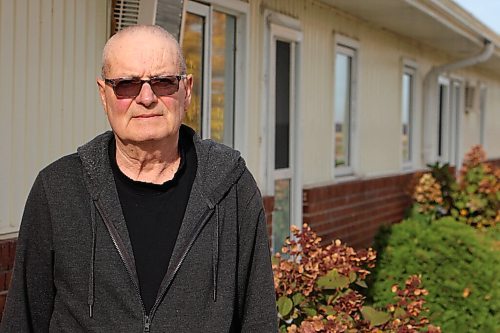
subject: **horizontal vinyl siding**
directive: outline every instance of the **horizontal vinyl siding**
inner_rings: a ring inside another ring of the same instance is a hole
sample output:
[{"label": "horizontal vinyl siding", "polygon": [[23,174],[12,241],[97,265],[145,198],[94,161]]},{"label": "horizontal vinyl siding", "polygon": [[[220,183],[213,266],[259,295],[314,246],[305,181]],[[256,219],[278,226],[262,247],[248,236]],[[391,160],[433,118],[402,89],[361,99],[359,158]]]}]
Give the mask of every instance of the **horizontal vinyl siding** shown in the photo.
[{"label": "horizontal vinyl siding", "polygon": [[[402,173],[403,167],[401,141],[401,85],[404,61],[411,61],[417,66],[415,76],[415,106],[413,120],[413,171],[425,167],[425,162],[422,158],[421,146],[424,126],[423,109],[424,78],[431,68],[459,60],[460,55],[450,55],[397,33],[385,30],[316,0],[256,0],[250,2],[250,75],[249,110],[257,110],[249,115],[248,132],[248,164],[258,177],[259,184],[263,184],[266,176],[265,159],[267,120],[266,93],[263,88],[268,78],[266,63],[266,23],[263,16],[266,10],[282,14],[299,21],[303,37],[300,47],[300,79],[298,86],[300,104],[296,107],[300,133],[302,182],[306,186],[336,182],[333,163],[334,145],[333,107],[334,77],[334,36],[345,36],[359,43],[356,111],[354,118],[354,170],[357,177],[373,177]],[[485,128],[485,145],[489,156],[496,159],[499,155],[500,80],[498,76],[489,75],[475,66],[455,71],[451,75],[464,81],[483,82],[488,86]],[[461,138],[462,156],[471,145],[479,143],[479,113],[462,117]]]},{"label": "horizontal vinyl siding", "polygon": [[0,199],[0,235],[17,231],[27,194],[39,170],[62,155],[74,152],[77,147],[108,127],[99,102],[95,80],[100,71],[101,51],[107,36],[107,0],[0,0],[0,72],[3,78],[0,82],[1,117],[0,126]]}]

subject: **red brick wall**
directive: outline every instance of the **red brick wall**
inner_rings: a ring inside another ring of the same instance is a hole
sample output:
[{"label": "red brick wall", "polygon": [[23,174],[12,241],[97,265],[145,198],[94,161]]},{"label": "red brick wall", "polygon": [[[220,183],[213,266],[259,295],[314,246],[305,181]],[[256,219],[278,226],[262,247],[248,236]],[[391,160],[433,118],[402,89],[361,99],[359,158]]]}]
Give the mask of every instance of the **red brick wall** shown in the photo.
[{"label": "red brick wall", "polygon": [[2,315],[6,299],[7,291],[9,287],[12,274],[12,269],[15,255],[16,239],[11,239],[9,240],[4,240],[0,241],[0,320]]},{"label": "red brick wall", "polygon": [[500,167],[500,159],[491,159],[493,160],[489,160],[487,161],[498,167]]},{"label": "red brick wall", "polygon": [[390,176],[365,180],[355,180],[319,187],[304,189],[303,200],[304,204],[303,209],[304,222],[309,224],[323,239],[324,244],[338,238],[352,247],[367,247],[371,245],[375,234],[381,225],[398,222],[403,218],[405,211],[410,205],[410,197],[407,192],[414,173],[402,175]]}]

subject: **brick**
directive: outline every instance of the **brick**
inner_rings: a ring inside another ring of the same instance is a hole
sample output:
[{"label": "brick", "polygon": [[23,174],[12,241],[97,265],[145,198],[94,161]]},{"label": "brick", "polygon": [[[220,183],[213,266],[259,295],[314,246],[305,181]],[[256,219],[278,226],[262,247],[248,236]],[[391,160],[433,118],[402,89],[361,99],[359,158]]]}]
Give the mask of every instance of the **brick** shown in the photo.
[{"label": "brick", "polygon": [[3,271],[1,272],[0,273],[0,292],[8,290],[7,287],[7,282],[6,284],[7,276],[7,271]]},{"label": "brick", "polygon": [[5,288],[7,291],[10,287],[11,282],[12,278],[12,271],[8,271],[7,273],[6,271],[5,280]]},{"label": "brick", "polygon": [[1,320],[5,306],[6,299],[7,295],[7,292],[0,292],[0,320]]},{"label": "brick", "polygon": [[14,262],[15,252],[16,240],[12,239],[7,239],[9,240],[4,240],[0,241],[0,271],[3,270],[8,270],[12,268]]}]

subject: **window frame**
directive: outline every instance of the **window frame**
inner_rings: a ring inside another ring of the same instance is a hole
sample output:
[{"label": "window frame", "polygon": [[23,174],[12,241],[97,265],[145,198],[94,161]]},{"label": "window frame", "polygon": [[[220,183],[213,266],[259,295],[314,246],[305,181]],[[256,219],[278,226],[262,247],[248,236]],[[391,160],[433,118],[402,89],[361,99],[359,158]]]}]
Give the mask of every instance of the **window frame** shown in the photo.
[{"label": "window frame", "polygon": [[[410,152],[409,155],[409,160],[405,161],[400,149],[401,157],[402,169],[406,171],[407,170],[414,170],[417,158],[417,135],[416,137],[417,129],[417,118],[416,114],[417,110],[417,103],[418,99],[417,92],[417,83],[416,85],[417,77],[418,67],[417,63],[411,60],[407,59],[403,59],[402,66],[402,72],[401,79],[406,75],[410,75],[411,79],[410,93],[409,120],[409,148]],[[403,89],[403,85],[401,85],[401,106],[402,108]],[[402,120],[401,118],[400,124],[402,124]],[[399,116],[402,116],[401,112]]]},{"label": "window frame", "polygon": [[[231,123],[232,129],[232,147],[240,151],[244,155],[247,150],[247,129],[245,125],[248,121],[247,93],[249,84],[248,44],[249,36],[249,4],[239,0],[209,0],[202,2],[191,0],[185,2],[185,8],[186,12],[192,12],[189,8],[203,6],[208,7],[208,14],[206,17],[207,36],[205,38],[204,58],[203,87],[203,107],[205,112],[202,115],[202,128],[203,138],[211,138],[211,128],[210,123],[212,107],[211,101],[212,95],[211,79],[212,75],[211,53],[212,43],[212,13],[215,11],[234,16],[236,20],[234,79],[234,98],[232,119]],[[181,31],[184,32],[184,26]]]},{"label": "window frame", "polygon": [[336,131],[335,122],[335,93],[336,85],[334,71],[333,76],[332,85],[333,90],[332,97],[332,137],[331,139],[332,165],[331,169],[333,174],[333,178],[336,179],[355,176],[358,162],[358,142],[357,137],[358,115],[357,108],[358,110],[359,78],[359,63],[360,43],[353,39],[336,33],[334,36],[333,63],[333,72],[336,67],[336,59],[338,53],[345,54],[352,57],[351,58],[350,106],[349,155],[350,159],[350,165],[344,166],[336,167],[335,144],[335,135]]},{"label": "window frame", "polygon": [[481,83],[477,86],[479,86],[479,106],[478,104],[479,112],[479,142],[483,148],[485,148],[486,138],[486,122],[487,116],[488,94],[488,87],[485,83]]},{"label": "window frame", "polygon": [[[275,196],[275,180],[290,179],[291,183],[290,190],[290,224],[302,229],[302,195],[300,129],[300,91],[302,34],[300,22],[296,19],[266,9],[264,13],[265,37],[265,58],[262,69],[263,83],[262,87],[263,105],[261,113],[261,131],[264,144],[262,152],[261,166],[264,182],[263,194],[271,196]],[[275,169],[275,110],[276,44],[278,40],[290,43],[290,98],[289,121],[289,168]]]},{"label": "window frame", "polygon": [[[439,76],[438,81],[438,109],[436,145],[436,160],[442,163],[448,163],[458,169],[460,167],[462,159],[462,127],[465,98],[465,82],[463,78],[456,76]],[[445,86],[447,90],[445,102],[445,107],[442,122],[442,151],[440,156],[439,152],[440,148],[439,143],[439,105],[441,101],[440,92],[441,86]],[[455,95],[458,90],[459,95]]]}]

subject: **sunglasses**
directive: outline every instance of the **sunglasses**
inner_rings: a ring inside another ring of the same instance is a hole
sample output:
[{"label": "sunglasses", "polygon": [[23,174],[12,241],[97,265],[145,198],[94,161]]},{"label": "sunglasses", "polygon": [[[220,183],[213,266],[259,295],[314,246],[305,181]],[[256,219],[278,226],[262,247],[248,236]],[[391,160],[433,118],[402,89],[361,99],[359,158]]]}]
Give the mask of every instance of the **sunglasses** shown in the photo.
[{"label": "sunglasses", "polygon": [[179,84],[180,80],[186,78],[186,74],[181,75],[173,75],[153,77],[149,79],[145,80],[138,78],[126,78],[108,79],[104,79],[105,83],[111,86],[117,98],[134,98],[139,95],[144,83],[148,83],[156,96],[168,96],[177,92],[179,88]]}]

